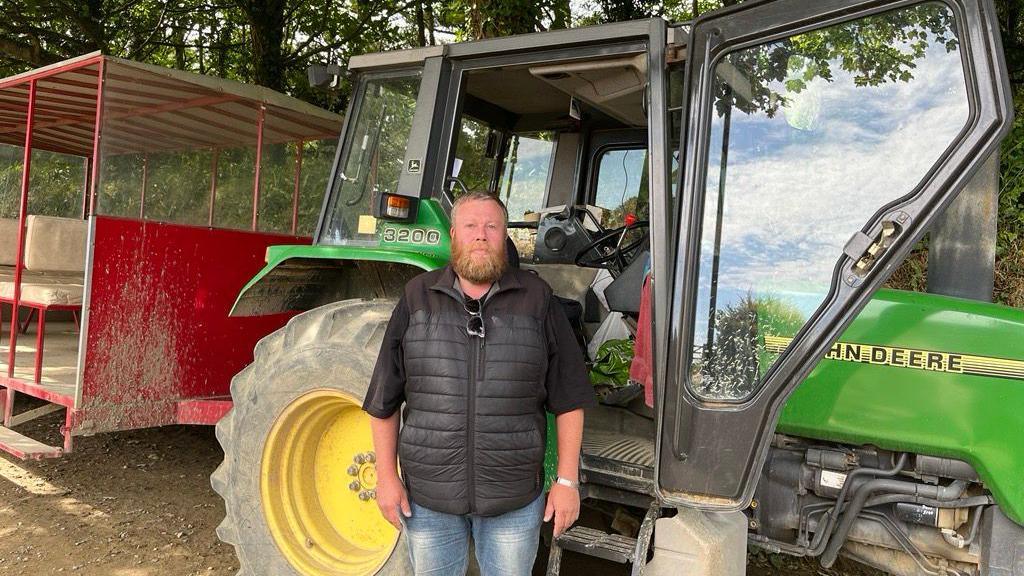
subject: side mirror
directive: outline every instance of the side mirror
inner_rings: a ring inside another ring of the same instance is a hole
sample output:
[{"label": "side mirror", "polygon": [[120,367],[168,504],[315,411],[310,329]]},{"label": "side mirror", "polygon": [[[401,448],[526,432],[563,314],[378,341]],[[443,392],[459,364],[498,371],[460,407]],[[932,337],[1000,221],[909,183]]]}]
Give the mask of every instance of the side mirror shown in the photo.
[{"label": "side mirror", "polygon": [[465,195],[469,193],[468,189],[462,181],[456,176],[451,176],[446,179],[447,192],[453,197],[456,197],[456,190],[461,194],[458,195]]}]

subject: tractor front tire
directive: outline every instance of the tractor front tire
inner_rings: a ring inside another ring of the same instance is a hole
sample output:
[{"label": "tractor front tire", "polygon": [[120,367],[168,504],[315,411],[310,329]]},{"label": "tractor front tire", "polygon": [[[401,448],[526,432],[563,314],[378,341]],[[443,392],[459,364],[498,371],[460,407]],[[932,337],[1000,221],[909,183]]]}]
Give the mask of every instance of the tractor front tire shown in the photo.
[{"label": "tractor front tire", "polygon": [[381,516],[375,500],[376,472],[368,415],[360,409],[394,301],[352,300],[332,304],[295,316],[286,326],[261,340],[255,348],[254,362],[233,378],[231,386],[233,408],[215,427],[226,457],[211,478],[212,487],[225,499],[226,517],[217,530],[220,539],[234,546],[240,566],[239,576],[301,576],[407,574],[412,572],[404,536]]}]

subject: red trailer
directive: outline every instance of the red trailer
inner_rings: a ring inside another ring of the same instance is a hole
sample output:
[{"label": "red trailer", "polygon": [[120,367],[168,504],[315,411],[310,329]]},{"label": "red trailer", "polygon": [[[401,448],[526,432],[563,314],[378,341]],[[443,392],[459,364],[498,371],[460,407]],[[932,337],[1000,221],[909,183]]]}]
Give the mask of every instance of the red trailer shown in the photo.
[{"label": "red trailer", "polygon": [[[241,287],[263,266],[266,246],[310,242],[342,120],[338,115],[268,89],[120,59],[94,53],[0,80],[0,399],[3,412],[0,449],[21,458],[56,457],[71,450],[73,436],[173,424],[214,424],[230,408],[229,379],[251,360],[256,341],[284,324],[290,315],[232,318],[227,315]],[[62,447],[47,446],[14,431],[19,424],[57,410],[66,411]],[[14,411],[17,393],[40,399],[18,413]]]}]

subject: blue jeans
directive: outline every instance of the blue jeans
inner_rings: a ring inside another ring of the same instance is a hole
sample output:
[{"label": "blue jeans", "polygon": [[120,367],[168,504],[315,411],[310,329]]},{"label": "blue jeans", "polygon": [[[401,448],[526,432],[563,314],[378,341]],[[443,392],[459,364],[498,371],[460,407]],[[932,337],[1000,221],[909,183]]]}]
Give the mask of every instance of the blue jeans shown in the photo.
[{"label": "blue jeans", "polygon": [[403,518],[413,568],[416,576],[460,576],[466,573],[468,565],[469,535],[473,538],[476,557],[483,576],[527,576],[531,573],[537,552],[546,494],[542,493],[537,499],[522,508],[497,516],[454,515],[437,512],[410,502],[412,517]]}]

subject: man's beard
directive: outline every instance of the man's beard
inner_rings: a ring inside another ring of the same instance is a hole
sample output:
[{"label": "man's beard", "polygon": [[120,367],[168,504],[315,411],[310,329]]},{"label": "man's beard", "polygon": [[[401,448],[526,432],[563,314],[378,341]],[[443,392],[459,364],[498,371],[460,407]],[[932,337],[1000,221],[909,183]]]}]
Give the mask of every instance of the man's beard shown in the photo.
[{"label": "man's beard", "polygon": [[453,242],[451,263],[454,270],[458,276],[475,284],[489,284],[499,279],[505,271],[507,266],[507,259],[503,244],[498,252],[488,247],[485,258],[474,258],[473,250],[479,245],[465,245]]}]

